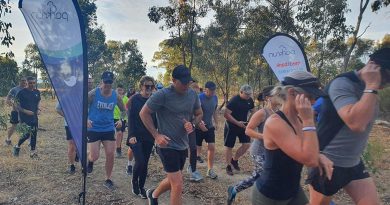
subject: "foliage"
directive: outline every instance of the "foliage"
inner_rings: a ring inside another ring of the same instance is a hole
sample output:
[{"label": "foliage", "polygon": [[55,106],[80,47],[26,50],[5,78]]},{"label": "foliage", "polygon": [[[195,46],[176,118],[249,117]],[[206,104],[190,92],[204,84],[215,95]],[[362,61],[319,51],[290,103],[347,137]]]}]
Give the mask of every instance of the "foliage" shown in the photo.
[{"label": "foliage", "polygon": [[15,39],[15,37],[11,35],[10,30],[12,27],[12,23],[10,22],[3,21],[2,18],[3,17],[6,15],[11,13],[12,12],[10,2],[9,4],[9,0],[0,0],[0,37],[1,45],[9,47]]},{"label": "foliage", "polygon": [[383,7],[388,7],[386,6],[390,5],[390,0],[375,0],[371,5],[372,11],[376,12],[377,11]]},{"label": "foliage", "polygon": [[35,44],[31,43],[26,46],[26,47],[24,51],[25,53],[25,59],[22,64],[23,70],[27,71],[27,70],[32,72],[36,74],[33,76],[38,77],[38,71],[40,74],[41,78],[43,82],[44,88],[51,88],[51,84],[43,63],[40,56],[38,48]]},{"label": "foliage", "polygon": [[367,146],[362,156],[365,165],[372,173],[376,174],[375,173],[379,172],[378,168],[377,168],[381,160],[384,153],[383,150],[384,150],[384,146],[379,142],[375,141],[370,141],[367,145]]},{"label": "foliage", "polygon": [[11,88],[15,86],[17,81],[17,77],[18,69],[17,64],[15,60],[7,56],[0,56],[0,70],[1,68],[0,82],[2,82],[0,86],[0,96],[5,96]]},{"label": "foliage", "polygon": [[385,89],[384,89],[379,92],[380,102],[380,111],[386,113],[390,113],[390,87],[389,87]]}]

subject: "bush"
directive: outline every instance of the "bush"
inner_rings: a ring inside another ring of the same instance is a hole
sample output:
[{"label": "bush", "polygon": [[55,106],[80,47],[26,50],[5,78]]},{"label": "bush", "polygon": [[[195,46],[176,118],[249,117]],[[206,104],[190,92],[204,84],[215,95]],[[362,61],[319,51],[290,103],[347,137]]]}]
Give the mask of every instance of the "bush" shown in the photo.
[{"label": "bush", "polygon": [[370,141],[367,146],[363,154],[363,159],[364,163],[369,170],[373,173],[376,173],[378,170],[378,165],[380,164],[384,151],[384,145],[377,141]]}]

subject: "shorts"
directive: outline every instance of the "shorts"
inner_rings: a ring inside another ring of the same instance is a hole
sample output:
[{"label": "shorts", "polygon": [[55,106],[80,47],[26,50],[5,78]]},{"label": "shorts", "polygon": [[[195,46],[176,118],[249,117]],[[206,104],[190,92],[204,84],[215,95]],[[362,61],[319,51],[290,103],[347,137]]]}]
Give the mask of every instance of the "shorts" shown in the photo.
[{"label": "shorts", "polygon": [[[119,128],[115,128],[118,133],[118,131],[125,132],[127,126],[126,122],[127,124],[126,120],[122,120],[122,126]],[[118,121],[120,120],[118,119],[114,119],[114,124]]]},{"label": "shorts", "polygon": [[87,133],[88,143],[92,143],[98,141],[116,141],[115,136],[115,131],[102,132],[88,131]]},{"label": "shorts", "polygon": [[246,135],[245,134],[245,129],[232,127],[226,124],[225,123],[224,134],[224,146],[226,147],[233,148],[235,144],[236,138],[237,137],[239,138],[239,142],[242,143],[250,143],[250,138]]},{"label": "shorts", "polygon": [[252,187],[252,205],[299,205],[305,205],[309,203],[309,202],[304,192],[300,186],[298,193],[295,196],[295,197],[285,200],[277,200],[269,198],[262,194],[258,189],[256,185]]},{"label": "shorts", "polygon": [[204,140],[208,143],[215,143],[215,128],[213,127],[211,128],[210,128],[205,132],[201,131],[203,130],[196,129],[196,142],[197,146],[202,146],[203,139]]},{"label": "shorts", "polygon": [[11,111],[10,119],[10,123],[13,124],[18,124],[19,122],[19,116],[17,111]]},{"label": "shorts", "polygon": [[161,148],[157,147],[157,151],[159,155],[163,165],[164,169],[167,173],[173,173],[178,171],[183,170],[184,165],[187,157],[188,151],[188,149],[182,150],[178,150],[167,148]]},{"label": "shorts", "polygon": [[313,168],[309,169],[308,176],[306,182],[312,186],[314,190],[326,196],[331,196],[337,193],[341,189],[354,180],[358,180],[363,179],[371,177],[368,172],[365,168],[363,161],[361,160],[358,165],[349,168],[341,167],[334,166],[333,173],[332,177],[330,181],[324,176],[326,175],[320,176],[318,168]]},{"label": "shorts", "polygon": [[73,138],[71,134],[70,130],[68,126],[65,126],[66,136],[66,140],[73,140]]}]

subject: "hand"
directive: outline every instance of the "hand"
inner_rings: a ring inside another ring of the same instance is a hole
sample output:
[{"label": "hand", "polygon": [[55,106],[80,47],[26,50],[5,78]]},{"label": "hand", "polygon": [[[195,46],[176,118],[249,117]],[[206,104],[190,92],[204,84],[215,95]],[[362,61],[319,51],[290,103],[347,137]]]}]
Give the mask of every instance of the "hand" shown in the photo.
[{"label": "hand", "polygon": [[369,61],[363,68],[360,73],[361,77],[365,84],[367,90],[368,89],[372,89],[376,90],[380,88],[381,86],[381,79],[380,66],[372,61]]},{"label": "hand", "polygon": [[204,132],[208,131],[208,130],[204,122],[205,121],[201,121],[198,126],[200,130]]},{"label": "hand", "polygon": [[[295,105],[298,112],[299,117],[303,120],[301,121],[313,121],[313,116],[314,116],[312,107],[310,102],[309,99],[304,96],[304,94],[297,94],[296,98],[295,99]],[[314,125],[314,122],[313,123]]]},{"label": "hand", "polygon": [[87,128],[92,128],[92,124],[93,122],[92,121],[88,119],[87,122]]},{"label": "hand", "polygon": [[246,126],[244,121],[239,121],[239,122],[238,126],[244,129],[246,129]]},{"label": "hand", "polygon": [[155,137],[155,142],[161,147],[165,147],[167,144],[168,146],[168,144],[170,140],[170,138],[165,135],[161,134],[157,134]]},{"label": "hand", "polygon": [[35,113],[29,110],[24,110],[24,113],[28,115],[33,116],[34,114]]},{"label": "hand", "polygon": [[136,144],[137,142],[136,137],[132,137],[129,139],[129,143],[132,144]]},{"label": "hand", "polygon": [[319,166],[320,176],[322,176],[324,171],[325,171],[326,177],[329,179],[327,180],[331,180],[334,168],[333,167],[333,162],[326,157],[325,155],[321,154],[319,156]]},{"label": "hand", "polygon": [[184,119],[183,118],[184,123],[184,127],[187,133],[188,134],[192,133],[194,130],[193,131],[193,127],[192,123]]},{"label": "hand", "polygon": [[123,121],[119,120],[115,123],[115,127],[117,128],[121,128],[122,126],[122,122]]}]

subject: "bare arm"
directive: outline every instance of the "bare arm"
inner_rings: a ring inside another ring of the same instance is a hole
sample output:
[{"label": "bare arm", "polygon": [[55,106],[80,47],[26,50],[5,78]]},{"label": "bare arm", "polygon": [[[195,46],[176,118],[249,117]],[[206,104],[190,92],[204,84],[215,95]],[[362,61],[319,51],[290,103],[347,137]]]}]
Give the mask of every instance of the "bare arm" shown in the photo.
[{"label": "bare arm", "polygon": [[119,110],[120,108],[121,114],[121,119],[124,119],[126,115],[126,109],[124,104],[123,101],[119,95],[117,95],[117,103]]},{"label": "bare arm", "polygon": [[250,137],[256,139],[263,139],[263,133],[257,132],[256,129],[265,119],[265,114],[266,114],[264,109],[262,109],[258,111],[253,115],[248,124],[246,127],[245,134]]},{"label": "bare arm", "polygon": [[231,115],[232,111],[227,108],[226,108],[224,113],[224,117],[225,117],[227,121],[240,127],[243,126],[241,125],[243,124],[238,121]]},{"label": "bare arm", "polygon": [[337,111],[340,117],[351,130],[355,132],[364,132],[366,129],[368,125],[372,120],[373,115],[374,116],[376,104],[378,103],[378,97],[376,94],[368,93],[364,93],[360,100],[357,103],[344,106]]},{"label": "bare arm", "polygon": [[203,112],[201,108],[201,107],[197,109],[196,109],[194,113],[194,118],[192,122],[193,124],[198,125],[201,121],[203,116]]}]

